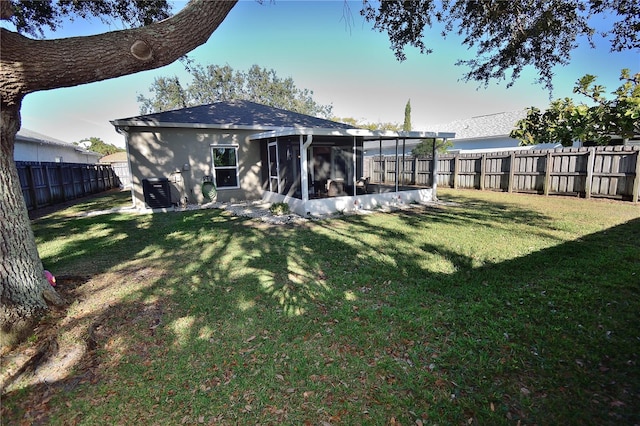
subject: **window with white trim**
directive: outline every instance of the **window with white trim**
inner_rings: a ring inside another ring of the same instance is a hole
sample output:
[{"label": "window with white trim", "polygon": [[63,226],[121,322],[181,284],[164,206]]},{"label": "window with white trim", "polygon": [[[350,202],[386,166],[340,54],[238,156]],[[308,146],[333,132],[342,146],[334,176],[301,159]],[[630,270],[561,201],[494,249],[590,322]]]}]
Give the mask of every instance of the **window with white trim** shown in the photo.
[{"label": "window with white trim", "polygon": [[212,153],[213,164],[215,184],[218,189],[231,188],[239,188],[238,165],[238,160],[237,155],[238,147],[233,145],[215,145],[211,147]]}]

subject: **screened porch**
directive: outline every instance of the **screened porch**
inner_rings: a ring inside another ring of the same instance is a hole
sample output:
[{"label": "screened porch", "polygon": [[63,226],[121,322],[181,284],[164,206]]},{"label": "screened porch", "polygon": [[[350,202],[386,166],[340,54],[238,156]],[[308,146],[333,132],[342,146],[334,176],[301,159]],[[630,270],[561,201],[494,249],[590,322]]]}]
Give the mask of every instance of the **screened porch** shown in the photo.
[{"label": "screened porch", "polygon": [[[399,148],[406,139],[445,139],[455,136],[451,133],[417,132],[394,132],[372,131],[360,129],[314,129],[290,128],[279,131],[271,131],[251,136],[251,140],[261,144],[264,199],[271,202],[287,202],[295,213],[303,215],[325,214],[334,212],[374,208],[395,203],[425,202],[432,200],[432,188],[408,186],[398,182],[372,182],[371,176],[365,176],[363,164],[364,141],[393,141]],[[400,177],[400,169],[395,174]]]}]

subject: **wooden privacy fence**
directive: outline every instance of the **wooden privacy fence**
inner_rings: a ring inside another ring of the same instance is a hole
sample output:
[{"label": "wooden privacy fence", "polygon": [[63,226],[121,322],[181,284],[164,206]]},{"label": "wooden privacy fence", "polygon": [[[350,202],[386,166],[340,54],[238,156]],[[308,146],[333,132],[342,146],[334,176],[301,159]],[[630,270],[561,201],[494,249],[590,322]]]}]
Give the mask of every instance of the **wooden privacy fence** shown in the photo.
[{"label": "wooden privacy fence", "polygon": [[30,162],[16,161],[17,168],[23,194],[28,210],[32,210],[47,206],[56,204],[119,187],[120,183],[110,165],[100,164],[90,164],[43,162]]},{"label": "wooden privacy fence", "polygon": [[[640,148],[628,146],[576,148],[561,148],[553,150],[528,150],[485,153],[446,154],[437,156],[437,184],[444,187],[549,194],[576,194],[588,198],[592,196],[626,199],[637,203],[640,189]],[[372,183],[394,184],[398,174],[398,184],[403,185],[432,186],[432,171],[433,163],[431,158],[416,158],[409,156],[377,157],[365,157],[365,174],[371,177]]]},{"label": "wooden privacy fence", "polygon": [[124,188],[130,187],[131,183],[131,175],[128,163],[126,162],[114,162],[110,163],[111,167],[116,175],[120,182],[120,186]]}]

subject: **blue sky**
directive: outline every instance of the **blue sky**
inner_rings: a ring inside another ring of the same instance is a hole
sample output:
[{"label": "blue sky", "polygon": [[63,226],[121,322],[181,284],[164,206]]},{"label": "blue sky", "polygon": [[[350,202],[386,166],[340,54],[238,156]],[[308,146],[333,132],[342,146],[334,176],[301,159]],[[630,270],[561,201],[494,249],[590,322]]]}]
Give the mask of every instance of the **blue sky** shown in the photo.
[{"label": "blue sky", "polygon": [[[292,77],[297,87],[313,90],[316,102],[333,105],[334,116],[351,117],[368,122],[403,122],[406,101],[411,100],[413,130],[430,130],[430,125],[481,115],[521,109],[532,106],[544,108],[549,104],[549,93],[535,82],[537,73],[528,69],[513,87],[507,89],[505,81],[495,81],[487,89],[474,82],[463,83],[464,68],[453,64],[459,59],[469,58],[475,53],[461,46],[459,37],[451,36],[443,40],[435,28],[426,33],[427,42],[435,51],[429,55],[421,55],[416,49],[406,48],[407,60],[401,63],[396,60],[386,35],[373,31],[359,14],[360,2],[350,2],[351,18],[346,15],[344,1],[263,1],[243,0],[238,3],[208,42],[191,53],[189,57],[201,64],[227,64],[237,70],[246,70],[253,64],[275,71],[280,78]],[[137,94],[146,94],[155,77],[175,75],[187,80],[183,65],[176,63],[159,69],[97,83],[30,94],[24,100],[22,111],[22,127],[69,142],[95,137],[120,146],[125,142],[115,131],[108,121],[140,114]],[[640,72],[640,55],[636,52],[614,53],[600,40],[596,49],[591,49],[585,41],[573,54],[571,65],[555,69],[553,98],[571,96],[575,80],[587,73],[594,74],[610,92],[619,86],[619,73],[622,68],[630,68],[632,72]],[[117,24],[105,25],[96,21],[75,20],[47,38],[84,35],[123,28]],[[178,9],[185,3],[176,1]]]}]

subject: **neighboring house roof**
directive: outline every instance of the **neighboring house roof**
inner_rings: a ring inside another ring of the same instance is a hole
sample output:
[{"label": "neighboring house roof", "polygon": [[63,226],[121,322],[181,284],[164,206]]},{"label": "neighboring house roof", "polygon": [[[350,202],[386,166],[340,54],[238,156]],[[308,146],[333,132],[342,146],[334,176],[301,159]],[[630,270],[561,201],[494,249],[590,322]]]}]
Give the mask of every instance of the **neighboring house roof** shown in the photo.
[{"label": "neighboring house roof", "polygon": [[[527,109],[517,110],[518,111],[503,112],[462,119],[443,124],[429,126],[441,135],[440,131],[453,132],[454,136],[448,138],[454,143],[470,145],[475,145],[466,149],[456,148],[452,151],[465,152],[491,152],[499,150],[538,149],[545,149],[554,148],[558,144],[548,144],[532,145],[524,147],[515,146],[511,147],[504,144],[512,142],[516,144],[517,140],[510,137],[511,131],[515,129],[517,121],[527,117]],[[418,141],[407,141],[404,145],[405,151],[410,151],[417,145]],[[381,143],[384,150],[394,149],[395,145],[392,141]],[[373,143],[364,146],[375,154],[375,150],[380,145]]]},{"label": "neighboring house roof", "polygon": [[16,135],[15,141],[17,142],[39,144],[63,147],[74,150],[81,153],[98,157],[102,154],[97,153],[58,139],[53,138],[25,128],[21,128]]},{"label": "neighboring house roof", "polygon": [[52,145],[66,146],[70,146],[71,144],[36,132],[25,128],[21,128],[18,132],[15,139],[23,142],[27,142]]},{"label": "neighboring house roof", "polygon": [[[432,132],[401,132],[373,131],[355,128],[351,125],[328,120],[243,100],[234,100],[139,116],[114,120],[110,122],[117,128],[124,128],[128,126],[155,127],[205,128],[224,129],[240,129],[255,130],[262,133],[251,136],[254,139],[289,135],[316,134],[371,137],[369,138],[392,138],[402,134],[407,137],[421,138],[437,136]],[[447,134],[442,137],[452,137],[452,134]]]},{"label": "neighboring house roof", "polygon": [[433,126],[436,130],[442,128],[456,133],[455,140],[470,139],[479,139],[503,136],[508,136],[515,127],[516,123],[527,116],[527,110],[526,109],[516,111],[496,113],[487,115],[478,116],[466,119],[457,120],[449,123]]},{"label": "neighboring house roof", "polygon": [[107,155],[101,158],[100,159],[100,163],[109,163],[126,162],[128,161],[127,157],[127,153],[125,151],[121,151],[111,154]]}]

